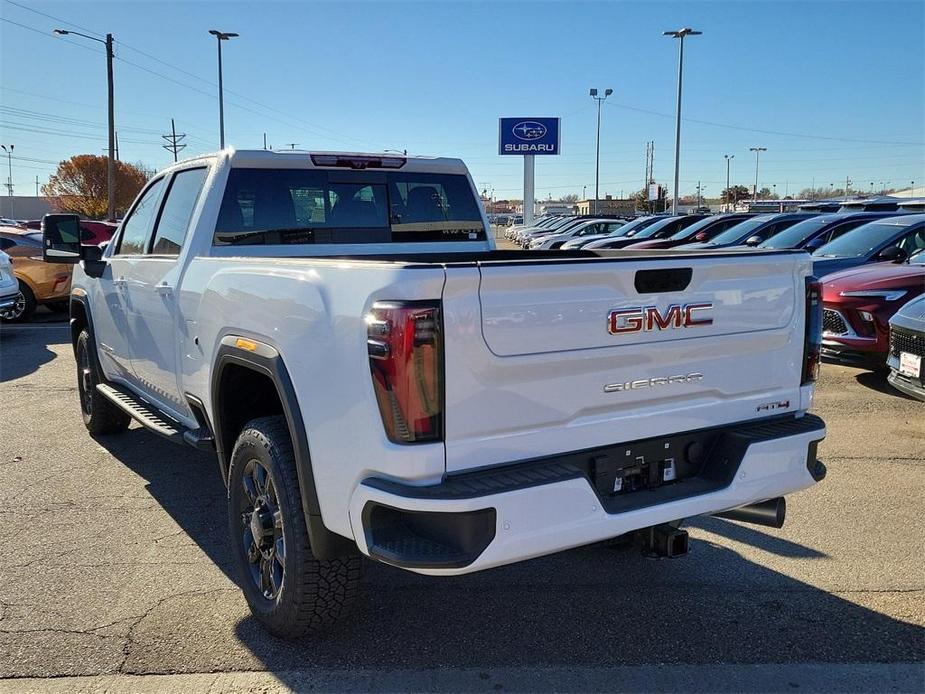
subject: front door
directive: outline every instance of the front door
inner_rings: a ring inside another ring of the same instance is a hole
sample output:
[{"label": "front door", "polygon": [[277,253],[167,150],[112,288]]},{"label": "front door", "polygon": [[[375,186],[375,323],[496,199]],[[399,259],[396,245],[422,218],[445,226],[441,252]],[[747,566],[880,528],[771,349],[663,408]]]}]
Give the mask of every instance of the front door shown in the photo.
[{"label": "front door", "polygon": [[130,319],[132,308],[128,291],[138,260],[143,254],[145,243],[154,220],[163,189],[164,178],[151,182],[122,223],[118,235],[113,239],[113,245],[106,255],[107,266],[93,288],[96,295],[93,301],[92,321],[98,356],[104,372],[109,379],[133,382],[130,346],[132,340]]},{"label": "front door", "polygon": [[171,413],[186,419],[191,414],[182,392],[179,371],[182,317],[179,311],[177,287],[183,267],[180,260],[190,224],[208,169],[200,167],[178,171],[172,177],[144,255],[136,261],[131,282],[127,288],[128,299],[133,309],[130,319],[132,336],[132,366],[137,383],[143,394]]}]

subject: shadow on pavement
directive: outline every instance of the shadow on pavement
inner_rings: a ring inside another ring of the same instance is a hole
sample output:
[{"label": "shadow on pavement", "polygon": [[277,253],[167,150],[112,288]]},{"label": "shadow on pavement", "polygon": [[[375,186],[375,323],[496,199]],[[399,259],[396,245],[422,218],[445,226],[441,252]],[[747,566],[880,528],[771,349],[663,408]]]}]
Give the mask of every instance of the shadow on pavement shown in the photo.
[{"label": "shadow on pavement", "polygon": [[[432,579],[368,561],[362,593],[351,615],[327,633],[290,643],[272,638],[248,615],[236,625],[215,624],[208,615],[191,616],[195,635],[169,637],[182,648],[182,638],[205,638],[196,629],[214,630],[216,639],[229,638],[233,648],[245,648],[285,683],[289,672],[323,668],[417,669],[663,663],[918,662],[923,652],[923,630],[747,560],[726,547],[695,538],[689,557],[672,560],[647,560],[634,551],[592,546],[468,576]],[[223,572],[234,578],[227,541],[225,493],[214,456],[182,448],[136,428],[123,435],[98,439],[100,444],[146,481],[148,492]],[[693,525],[762,548],[777,555],[813,561],[826,556],[820,551],[717,519],[698,519]]]},{"label": "shadow on pavement", "polygon": [[828,558],[825,553],[788,540],[770,535],[758,529],[758,526],[750,526],[731,522],[723,519],[712,517],[697,517],[688,522],[686,526],[700,528],[735,541],[755,547],[782,557],[814,559]]},{"label": "shadow on pavement", "polygon": [[915,400],[915,399],[892,387],[887,380],[888,370],[873,372],[867,371],[856,374],[855,379],[859,384],[877,392],[902,399]]},{"label": "shadow on pavement", "polygon": [[[44,344],[36,344],[36,340],[14,325],[2,324],[0,328],[0,382],[9,382],[31,374],[38,370],[41,366],[55,359],[57,355]],[[49,327],[47,341],[57,343],[61,341],[61,331]]]}]

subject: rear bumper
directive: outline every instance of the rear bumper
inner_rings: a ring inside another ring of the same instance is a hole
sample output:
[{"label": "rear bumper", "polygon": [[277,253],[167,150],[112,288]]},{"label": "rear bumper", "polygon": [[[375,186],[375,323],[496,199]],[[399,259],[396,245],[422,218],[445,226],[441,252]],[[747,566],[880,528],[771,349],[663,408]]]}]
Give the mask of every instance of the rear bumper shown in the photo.
[{"label": "rear bumper", "polygon": [[[452,575],[474,572],[612,538],[635,530],[698,515],[710,514],[784,495],[810,487],[824,476],[825,468],[816,459],[816,444],[826,436],[822,419],[808,415],[799,419],[779,419],[626,444],[447,477],[440,485],[419,487],[377,478],[368,479],[358,486],[351,499],[349,511],[357,546],[370,557],[423,574]],[[603,464],[658,447],[678,451],[679,461],[694,440],[710,446],[695,465],[701,472],[673,484],[623,495],[600,494]]]}]

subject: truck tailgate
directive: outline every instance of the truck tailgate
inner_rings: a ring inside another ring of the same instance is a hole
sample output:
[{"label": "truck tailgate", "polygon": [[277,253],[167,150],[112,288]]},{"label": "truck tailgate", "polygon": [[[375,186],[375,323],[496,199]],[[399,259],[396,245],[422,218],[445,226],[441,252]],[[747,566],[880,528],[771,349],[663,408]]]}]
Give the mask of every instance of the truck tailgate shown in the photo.
[{"label": "truck tailgate", "polygon": [[446,341],[446,447],[449,472],[736,422],[799,409],[804,317],[804,278],[810,270],[805,254],[753,254],[647,258],[579,259],[573,261],[482,263],[473,268],[448,268],[444,297]]}]

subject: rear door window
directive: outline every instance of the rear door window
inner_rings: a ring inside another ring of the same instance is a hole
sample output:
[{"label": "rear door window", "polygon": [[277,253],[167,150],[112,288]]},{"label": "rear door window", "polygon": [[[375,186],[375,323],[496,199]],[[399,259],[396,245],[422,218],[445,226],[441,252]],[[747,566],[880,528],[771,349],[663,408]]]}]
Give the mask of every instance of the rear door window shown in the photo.
[{"label": "rear door window", "polygon": [[231,171],[217,222],[214,238],[214,245],[361,243],[482,240],[486,238],[480,209],[467,177],[463,175],[315,169],[239,169]]}]

